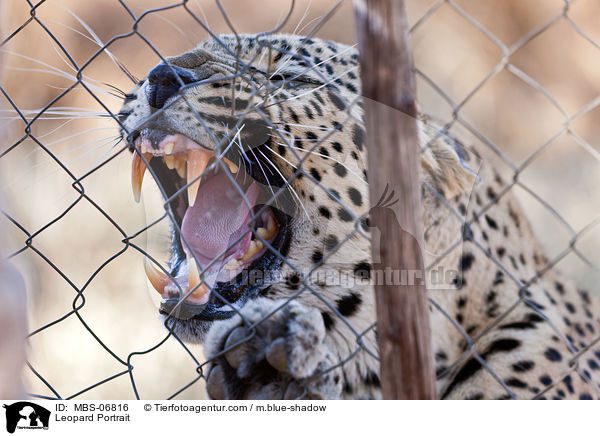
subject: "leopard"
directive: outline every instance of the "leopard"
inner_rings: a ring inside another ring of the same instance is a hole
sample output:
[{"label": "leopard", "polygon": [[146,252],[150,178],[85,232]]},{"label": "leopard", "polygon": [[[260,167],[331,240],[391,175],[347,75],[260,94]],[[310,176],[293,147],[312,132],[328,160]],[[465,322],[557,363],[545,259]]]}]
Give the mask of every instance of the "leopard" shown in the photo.
[{"label": "leopard", "polygon": [[[139,201],[144,174],[149,172],[164,196],[166,211],[172,223],[170,259],[166,266],[147,255],[144,266],[150,283],[162,297],[159,311],[166,329],[185,342],[203,345],[207,362],[200,367],[209,399],[382,399],[382,382],[379,369],[374,285],[378,272],[373,246],[386,238],[368,219],[376,210],[389,213],[397,199],[392,191],[381,193],[381,198],[369,198],[367,163],[366,137],[358,50],[352,46],[308,36],[275,33],[216,35],[183,54],[165,58],[127,94],[117,118],[132,155],[132,185],[135,199]],[[458,139],[433,118],[421,113],[417,118],[420,177],[424,263],[428,272],[443,271],[441,281],[425,273],[437,392],[440,399],[597,399],[600,386],[600,349],[595,346],[600,332],[598,299],[563,276],[546,256],[512,190],[515,181],[502,174],[477,146]]]}]

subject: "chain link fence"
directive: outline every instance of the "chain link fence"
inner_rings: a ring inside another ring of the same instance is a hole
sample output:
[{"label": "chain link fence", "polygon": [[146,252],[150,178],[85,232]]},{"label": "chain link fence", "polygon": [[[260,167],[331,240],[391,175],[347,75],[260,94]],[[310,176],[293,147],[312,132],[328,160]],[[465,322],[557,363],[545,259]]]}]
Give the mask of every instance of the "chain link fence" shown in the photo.
[{"label": "chain link fence", "polygon": [[[56,16],[52,2],[23,2],[23,9],[10,15],[9,34],[1,44],[6,68],[2,89],[8,132],[0,153],[5,190],[10,201],[3,214],[12,236],[8,258],[22,265],[31,293],[29,396],[41,398],[201,398],[210,362],[199,347],[183,341],[177,331],[164,331],[155,317],[158,296],[148,297],[141,262],[149,257],[155,279],[171,273],[178,297],[202,294],[200,285],[181,286],[182,259],[175,257],[167,268],[164,246],[170,243],[192,251],[192,243],[180,231],[168,241],[169,224],[181,228],[183,217],[176,211],[187,192],[187,183],[165,188],[164,168],[152,165],[153,157],[127,125],[118,99],[132,100],[128,87],[174,51],[164,43],[164,31],[189,39],[195,32],[220,40],[223,47],[236,40],[245,7],[218,1],[145,4],[120,0],[99,3],[106,15],[84,19],[64,6]],[[430,293],[435,343],[437,324],[460,338],[460,352],[453,356],[436,353],[437,377],[445,380],[479,365],[510,398],[517,398],[515,381],[488,365],[484,344],[525,308],[539,315],[570,354],[562,375],[529,390],[528,397],[560,397],[560,385],[577,376],[590,386],[590,397],[600,395],[592,379],[589,357],[600,338],[593,326],[585,338],[574,338],[531,297],[528,289],[550,275],[561,262],[575,258],[581,262],[565,268],[577,274],[579,286],[593,284],[598,267],[593,248],[598,221],[592,201],[581,201],[574,213],[560,208],[544,183],[553,179],[535,166],[548,155],[558,154],[558,162],[570,167],[576,163],[554,145],[582,154],[587,175],[598,161],[598,88],[592,83],[578,98],[562,99],[568,93],[530,65],[522,67],[520,53],[548,52],[533,43],[565,25],[574,32],[568,41],[585,44],[583,74],[569,79],[584,82],[598,70],[598,36],[580,24],[582,0],[541,7],[532,13],[512,3],[506,16],[523,17],[525,30],[511,44],[503,43],[524,29],[495,29],[494,7],[447,0],[417,1],[408,2],[421,107],[442,128],[431,140],[451,133],[476,144],[478,152],[493,159],[505,187],[482,198],[473,198],[463,211],[430,185],[424,185],[460,231],[440,251],[426,254],[428,275],[450,258],[481,257],[515,289],[515,301],[495,308],[488,324],[476,329],[469,325],[463,307],[455,307],[455,292],[442,285]],[[229,159],[231,149],[240,146],[244,123],[260,121],[280,146],[274,152],[290,166],[283,175],[258,146],[249,150],[265,180],[279,180],[279,184],[262,183],[269,195],[262,209],[253,210],[249,221],[267,224],[270,207],[294,218],[307,212],[299,200],[316,196],[329,199],[332,210],[317,210],[318,215],[337,214],[346,225],[343,236],[327,239],[314,250],[310,270],[299,264],[257,226],[249,229],[254,241],[284,265],[289,285],[286,306],[273,308],[263,319],[244,319],[256,331],[270,317],[310,297],[325,315],[325,323],[335,323],[345,333],[347,353],[319,371],[326,374],[378,361],[374,326],[350,317],[353,300],[325,296],[314,277],[325,263],[342,262],[335,256],[352,246],[368,247],[372,238],[367,221],[368,210],[340,194],[340,187],[323,182],[321,174],[310,171],[311,157],[325,158],[340,178],[357,168],[354,184],[364,183],[363,164],[346,151],[343,159],[335,160],[325,146],[336,147],[340,131],[352,129],[361,117],[360,100],[341,92],[337,125],[317,125],[318,137],[304,139],[300,145],[288,139],[285,127],[274,124],[259,104],[235,109],[237,92],[247,82],[246,100],[271,98],[279,92],[293,94],[296,77],[278,76],[276,71],[264,71],[275,83],[253,88],[247,79],[261,59],[249,61],[236,52],[236,71],[218,79],[203,79],[203,84],[231,83],[230,109],[237,119],[221,137],[185,95],[193,86],[175,73],[179,98],[150,115],[151,120],[178,103],[211,134],[221,172],[232,163],[245,170],[243,160]],[[304,71],[310,71],[317,83],[331,83],[324,66],[338,56],[334,53],[318,62],[300,50],[287,49],[275,41],[279,31],[303,34],[307,41],[316,35],[353,44],[354,35],[346,35],[353,8],[349,1],[315,3],[314,12],[293,1],[273,9],[277,24],[252,30],[269,59],[280,56],[298,57]],[[552,234],[548,259],[541,259],[531,277],[514,274],[516,260],[491,249],[472,228],[514,191],[526,206],[537,238]],[[134,208],[127,187],[131,150],[162,187],[159,191],[145,180],[142,207]],[[509,119],[503,118],[502,91],[514,87],[523,94]],[[45,85],[40,106],[32,109],[31,102],[40,103],[39,89],[23,90],[22,76]],[[340,53],[346,75],[357,74],[357,60]],[[444,31],[463,35],[451,50],[443,48]],[[50,62],[30,41],[45,41],[54,60]],[[552,133],[542,140],[526,132],[536,130],[534,120]],[[184,304],[178,302],[162,308],[177,316],[185,316]],[[313,190],[300,193],[288,188],[302,178]],[[216,360],[252,337],[228,342]],[[547,114],[547,119],[521,117],[520,108]],[[319,106],[308,106],[307,119],[318,118]],[[116,124],[126,131],[126,142],[114,136]],[[131,42],[152,61],[141,59],[127,44]],[[106,77],[119,77],[119,89],[107,84]],[[464,280],[461,270],[452,285],[460,289]],[[562,184],[568,199],[573,179]],[[495,85],[495,80],[517,80],[503,87]],[[204,169],[188,180],[192,186],[204,173]],[[318,238],[333,234],[332,223]],[[73,33],[82,39],[75,44],[66,35]],[[490,105],[499,110],[495,125]],[[229,309],[239,313],[239,306],[225,302]],[[234,34],[225,42],[217,33]],[[340,270],[355,270],[353,265],[341,265]],[[163,39],[153,37],[159,26]],[[275,213],[279,227],[286,221]],[[380,382],[371,374],[373,388]],[[571,168],[575,178],[583,171]],[[137,68],[137,60],[150,68]],[[337,77],[341,88],[347,79]],[[564,230],[567,238],[554,237]]]}]

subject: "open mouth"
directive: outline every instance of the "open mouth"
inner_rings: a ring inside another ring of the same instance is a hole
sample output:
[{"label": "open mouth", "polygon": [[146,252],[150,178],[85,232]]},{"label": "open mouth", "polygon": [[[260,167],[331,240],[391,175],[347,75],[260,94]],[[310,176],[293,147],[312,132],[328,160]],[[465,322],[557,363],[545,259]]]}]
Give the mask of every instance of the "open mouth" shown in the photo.
[{"label": "open mouth", "polygon": [[[268,202],[267,193],[249,172],[240,170],[242,156],[218,156],[182,134],[144,128],[136,137],[132,165],[132,187],[135,199],[139,201],[143,178],[147,168],[139,153],[143,155],[155,174],[166,196],[170,198],[169,206],[181,232],[175,231],[172,247],[173,255],[168,275],[146,257],[145,270],[151,284],[162,297],[160,313],[182,319],[212,320],[228,318],[236,312],[230,305],[243,302],[271,283],[273,271],[279,269],[281,258],[274,252],[283,248],[287,240],[287,215]],[[244,163],[244,169],[253,167]]]}]

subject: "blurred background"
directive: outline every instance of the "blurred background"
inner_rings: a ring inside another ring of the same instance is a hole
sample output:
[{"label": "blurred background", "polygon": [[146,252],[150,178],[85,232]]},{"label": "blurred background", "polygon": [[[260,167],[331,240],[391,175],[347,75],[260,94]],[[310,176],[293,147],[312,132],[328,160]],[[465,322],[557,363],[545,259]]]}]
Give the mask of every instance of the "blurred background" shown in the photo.
[{"label": "blurred background", "polygon": [[[118,129],[106,112],[118,113],[121,102],[113,87],[127,91],[133,84],[116,62],[140,79],[164,57],[189,50],[209,35],[198,19],[217,34],[231,31],[215,0],[196,0],[180,3],[158,0],[45,1],[37,4],[34,20],[26,0],[3,2],[0,29],[5,43],[0,50],[3,65],[1,107],[5,128],[0,146],[0,189],[6,199],[5,212],[24,229],[2,215],[0,221],[9,234],[1,249],[3,256],[14,254],[12,261],[24,275],[28,291],[29,332],[46,327],[31,337],[28,351],[30,366],[25,372],[27,391],[39,395],[99,399],[134,399],[134,384],[140,398],[204,398],[203,379],[198,380],[197,363],[203,361],[200,347],[184,347],[172,337],[161,344],[167,333],[158,318],[156,293],[148,288],[142,266],[142,254],[121,242],[163,215],[159,195],[147,179],[141,206],[134,203],[130,186],[130,156],[117,141]],[[556,266],[599,295],[600,204],[600,33],[598,0],[560,0],[407,0],[421,109],[479,148],[509,180],[518,175],[513,191],[518,195],[549,258],[559,260]],[[352,2],[337,2],[329,0],[298,0],[282,32],[306,34],[318,25],[317,37],[355,44]],[[262,32],[276,27],[289,11],[289,0],[222,0],[222,5],[237,32]],[[159,259],[166,259],[167,229],[163,222],[133,240]],[[73,179],[80,179],[86,194],[106,215],[73,188]],[[83,303],[74,299],[82,288],[86,303],[75,315],[72,308]],[[86,88],[75,84],[77,72],[73,64],[81,68]],[[133,381],[127,371],[128,357],[133,368]],[[24,230],[35,236],[29,245]],[[99,51],[100,47],[113,39],[107,50]]]}]

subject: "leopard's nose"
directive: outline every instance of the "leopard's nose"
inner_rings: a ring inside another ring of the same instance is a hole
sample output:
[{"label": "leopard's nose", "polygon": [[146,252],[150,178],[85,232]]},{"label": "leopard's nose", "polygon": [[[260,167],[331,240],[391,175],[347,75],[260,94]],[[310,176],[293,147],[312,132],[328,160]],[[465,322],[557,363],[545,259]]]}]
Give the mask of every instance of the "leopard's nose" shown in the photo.
[{"label": "leopard's nose", "polygon": [[161,109],[165,104],[168,99],[177,93],[183,84],[188,84],[195,81],[193,74],[181,68],[170,65],[160,64],[149,72],[148,79],[148,85],[146,93],[148,102],[151,107],[157,109]]}]

